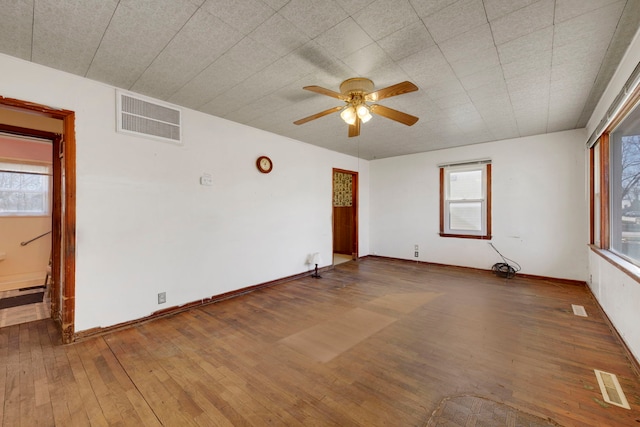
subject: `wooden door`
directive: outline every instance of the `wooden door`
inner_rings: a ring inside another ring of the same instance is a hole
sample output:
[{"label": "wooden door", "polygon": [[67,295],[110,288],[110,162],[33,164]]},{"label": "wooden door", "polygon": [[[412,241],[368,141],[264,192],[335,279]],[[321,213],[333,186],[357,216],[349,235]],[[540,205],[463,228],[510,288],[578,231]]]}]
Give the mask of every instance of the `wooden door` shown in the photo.
[{"label": "wooden door", "polygon": [[357,243],[358,239],[357,218],[357,198],[358,176],[357,172],[335,169],[333,171],[333,252],[336,253],[350,255],[356,260],[358,256],[358,248]]}]

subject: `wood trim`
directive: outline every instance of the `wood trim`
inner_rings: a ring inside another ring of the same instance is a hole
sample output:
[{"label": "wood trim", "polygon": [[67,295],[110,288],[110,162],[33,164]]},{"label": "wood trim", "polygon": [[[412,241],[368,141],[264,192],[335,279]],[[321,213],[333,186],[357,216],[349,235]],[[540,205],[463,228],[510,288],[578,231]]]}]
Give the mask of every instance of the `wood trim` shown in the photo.
[{"label": "wood trim", "polygon": [[60,137],[60,134],[52,132],[14,126],[0,123],[0,131],[5,133],[9,133],[15,135],[19,135],[50,140],[52,143],[55,138]]},{"label": "wood trim", "polygon": [[23,111],[27,110],[38,113],[40,115],[52,118],[61,119],[70,114],[74,114],[74,111],[67,110],[27,101],[0,96],[0,104],[10,109],[18,111]]},{"label": "wood trim", "polygon": [[492,184],[492,167],[491,163],[486,163],[486,195],[485,199],[486,207],[486,234],[482,235],[473,235],[461,234],[445,233],[445,171],[445,167],[439,167],[440,171],[440,229],[439,233],[440,237],[488,240],[492,240]]},{"label": "wood trim", "polygon": [[352,187],[352,197],[354,209],[353,216],[354,231],[353,242],[353,246],[354,250],[351,257],[355,260],[358,259],[359,251],[359,224],[358,220],[359,214],[359,202],[358,198],[359,192],[359,176],[357,171],[352,173],[353,178]]},{"label": "wood trim", "polygon": [[[51,299],[51,316],[57,323],[61,330],[62,320],[61,312],[62,302],[60,301],[61,271],[61,259],[62,223],[62,210],[63,202],[60,197],[54,197],[53,202],[52,225],[51,268],[51,287],[50,291]],[[62,138],[56,138],[53,142],[53,153],[52,157],[53,169],[53,194],[56,195],[62,194],[62,166],[60,158],[58,154],[62,142]]]},{"label": "wood trim", "polygon": [[552,281],[561,283],[569,285],[589,287],[586,281],[580,280],[561,278],[547,276],[533,275],[529,274],[525,274],[518,272],[517,275],[524,278],[539,280]]},{"label": "wood trim", "polygon": [[444,208],[445,200],[444,202],[445,180],[445,172],[443,167],[440,167],[440,181],[439,185],[440,191],[440,212],[439,216],[440,222],[440,236],[445,237],[444,232]]},{"label": "wood trim", "polygon": [[63,246],[64,250],[64,277],[65,277],[63,294],[62,321],[63,343],[69,343],[74,340],[75,332],[75,290],[76,216],[76,154],[75,131],[75,114],[68,114],[63,119],[64,140],[63,144],[64,156],[63,160],[65,169],[64,183],[65,189],[65,206]]},{"label": "wood trim", "polygon": [[[60,223],[64,222],[64,230],[58,235],[59,241],[54,241],[52,236],[52,247],[63,243],[65,252],[64,257],[64,268],[59,272],[54,265],[60,266],[60,258],[52,258],[52,272],[58,271],[58,276],[52,275],[53,282],[64,283],[59,309],[60,309],[60,325],[63,343],[68,343],[74,341],[75,309],[75,252],[76,230],[76,171],[75,112],[26,101],[0,96],[0,106],[18,111],[28,111],[43,116],[63,120],[63,139],[56,145],[61,146],[64,152],[64,183],[60,180],[59,185],[64,184],[64,196],[63,205],[64,215]],[[52,255],[58,256],[60,255],[52,251]]]},{"label": "wood trim", "polygon": [[595,155],[593,147],[588,150],[589,154],[589,160],[588,158],[589,166],[589,209],[589,242],[592,246],[595,242],[595,212],[594,208],[595,200],[595,191],[594,187],[595,181]]},{"label": "wood trim", "polygon": [[486,199],[486,207],[487,211],[486,224],[486,239],[491,239],[492,231],[492,164],[488,163],[486,166],[486,192],[487,190]]},{"label": "wood trim", "polygon": [[600,149],[600,208],[601,212],[600,219],[600,246],[605,249],[610,248],[610,193],[609,189],[610,177],[610,139],[608,133],[601,136],[599,145]]},{"label": "wood trim", "polygon": [[[139,324],[166,317],[173,315],[195,308],[219,302],[247,294],[258,290],[283,284],[295,280],[310,276],[314,273],[314,270],[305,272],[262,283],[201,299],[154,312],[150,315],[145,317],[105,327],[98,327],[78,332],[74,334],[75,342],[86,339],[135,326]],[[318,269],[319,272],[325,272],[333,269],[334,265],[329,265]]]}]

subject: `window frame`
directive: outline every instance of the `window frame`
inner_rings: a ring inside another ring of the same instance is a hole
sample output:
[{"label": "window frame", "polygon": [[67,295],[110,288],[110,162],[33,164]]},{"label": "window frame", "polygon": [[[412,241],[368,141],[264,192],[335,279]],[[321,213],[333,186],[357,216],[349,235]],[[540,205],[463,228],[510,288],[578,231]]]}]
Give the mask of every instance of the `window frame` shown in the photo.
[{"label": "window frame", "polygon": [[[590,235],[589,248],[595,253],[639,283],[640,283],[640,261],[633,261],[611,249],[611,186],[615,183],[611,183],[611,158],[610,135],[617,127],[636,107],[640,108],[640,86],[637,86],[623,105],[611,117],[610,121],[593,144],[589,146],[589,199]],[[598,201],[595,192],[595,181],[599,182],[600,196]],[[599,170],[597,167],[596,154],[599,158]],[[595,211],[599,210],[599,216]]]},{"label": "window frame", "polygon": [[[466,162],[443,165],[439,165],[440,173],[440,225],[439,236],[446,237],[488,240],[492,240],[492,191],[491,186],[492,167],[490,159],[481,161]],[[478,199],[453,201],[455,203],[459,202],[480,201],[482,204],[482,226],[480,232],[470,232],[466,230],[459,232],[450,229],[447,219],[449,216],[449,207],[452,201],[448,199],[449,181],[449,176],[451,172],[460,171],[472,171],[477,170],[482,171],[482,185],[483,199]]]}]

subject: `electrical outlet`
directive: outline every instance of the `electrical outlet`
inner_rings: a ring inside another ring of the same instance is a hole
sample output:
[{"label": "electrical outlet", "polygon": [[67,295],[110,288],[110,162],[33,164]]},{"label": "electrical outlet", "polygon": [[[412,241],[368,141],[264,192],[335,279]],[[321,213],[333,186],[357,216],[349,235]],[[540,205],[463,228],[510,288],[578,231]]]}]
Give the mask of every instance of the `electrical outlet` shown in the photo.
[{"label": "electrical outlet", "polygon": [[416,257],[416,259],[419,255],[418,251],[415,251],[414,253],[414,257]]},{"label": "electrical outlet", "polygon": [[161,304],[166,303],[166,292],[160,292],[162,293],[158,293],[158,304]]},{"label": "electrical outlet", "polygon": [[200,178],[200,184],[204,186],[212,186],[213,184],[213,179],[211,175],[212,174],[204,173]]}]

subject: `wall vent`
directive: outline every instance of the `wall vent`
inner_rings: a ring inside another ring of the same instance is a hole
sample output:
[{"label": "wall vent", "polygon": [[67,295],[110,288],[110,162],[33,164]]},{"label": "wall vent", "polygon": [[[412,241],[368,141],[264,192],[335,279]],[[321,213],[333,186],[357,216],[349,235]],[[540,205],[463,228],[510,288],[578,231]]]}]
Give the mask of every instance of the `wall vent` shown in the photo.
[{"label": "wall vent", "polygon": [[594,369],[595,374],[602,394],[605,402],[628,409],[631,409],[619,383],[616,375],[602,371]]},{"label": "wall vent", "polygon": [[588,317],[585,308],[583,307],[585,306],[572,304],[572,307],[574,315],[584,317]]},{"label": "wall vent", "polygon": [[117,131],[121,133],[131,134],[177,144],[181,144],[181,110],[169,105],[134,94],[116,90],[117,104]]}]

